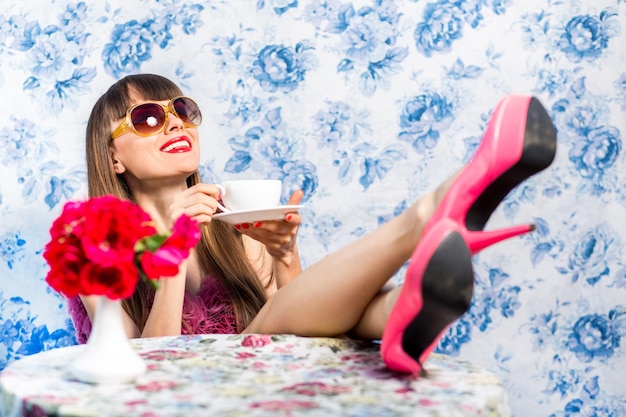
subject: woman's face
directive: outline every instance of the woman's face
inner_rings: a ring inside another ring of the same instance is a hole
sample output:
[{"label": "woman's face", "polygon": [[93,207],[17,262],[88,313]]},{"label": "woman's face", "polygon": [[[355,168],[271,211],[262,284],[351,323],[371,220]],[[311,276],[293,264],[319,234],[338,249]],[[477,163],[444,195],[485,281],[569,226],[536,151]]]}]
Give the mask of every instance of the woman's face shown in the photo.
[{"label": "woman's face", "polygon": [[[116,174],[124,174],[129,186],[133,188],[134,182],[145,183],[154,180],[167,180],[184,181],[188,176],[196,171],[199,165],[200,153],[197,128],[185,127],[181,119],[171,112],[167,112],[164,130],[148,136],[138,135],[132,128],[125,129],[122,134],[113,139],[110,148]],[[132,99],[132,106],[145,103],[159,103],[168,107],[169,101],[155,101],[139,99]],[[125,119],[124,118],[111,122],[111,132],[114,132]]]}]

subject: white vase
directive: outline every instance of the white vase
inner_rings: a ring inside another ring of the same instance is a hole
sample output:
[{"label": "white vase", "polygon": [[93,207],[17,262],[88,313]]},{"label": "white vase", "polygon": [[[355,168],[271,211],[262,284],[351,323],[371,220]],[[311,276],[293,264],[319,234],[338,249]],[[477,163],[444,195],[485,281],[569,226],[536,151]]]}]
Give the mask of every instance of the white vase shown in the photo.
[{"label": "white vase", "polygon": [[98,301],[91,333],[84,348],[70,365],[70,371],[74,377],[82,381],[97,384],[114,384],[131,382],[146,372],[147,368],[145,362],[132,347],[125,332],[122,311],[121,301],[102,296]]}]

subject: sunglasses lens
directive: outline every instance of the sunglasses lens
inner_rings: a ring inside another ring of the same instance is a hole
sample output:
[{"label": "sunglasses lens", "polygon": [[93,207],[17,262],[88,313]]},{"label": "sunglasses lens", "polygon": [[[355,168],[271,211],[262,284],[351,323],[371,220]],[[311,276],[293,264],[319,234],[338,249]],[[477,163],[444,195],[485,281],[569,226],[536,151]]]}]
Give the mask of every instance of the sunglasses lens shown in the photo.
[{"label": "sunglasses lens", "polygon": [[200,125],[202,120],[202,116],[199,108],[196,102],[189,98],[185,97],[179,97],[174,100],[172,104],[176,112],[178,117],[186,124],[193,127]]},{"label": "sunglasses lens", "polygon": [[134,128],[138,133],[148,135],[158,131],[163,125],[165,121],[165,111],[159,104],[151,103],[147,103],[138,106],[133,109],[131,113],[131,119]]}]

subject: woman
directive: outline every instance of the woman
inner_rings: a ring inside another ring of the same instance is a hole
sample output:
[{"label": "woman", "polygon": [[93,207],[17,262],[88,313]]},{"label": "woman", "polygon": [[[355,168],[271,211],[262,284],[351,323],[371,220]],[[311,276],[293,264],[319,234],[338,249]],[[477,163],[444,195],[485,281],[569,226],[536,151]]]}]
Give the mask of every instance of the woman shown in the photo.
[{"label": "woman", "polygon": [[[158,228],[167,229],[183,212],[201,223],[202,239],[176,277],[161,280],[156,290],[140,284],[133,296],[124,302],[126,330],[130,338],[195,333],[288,333],[306,336],[336,336],[346,334],[359,338],[382,339],[381,354],[390,369],[416,374],[446,328],[469,308],[473,286],[471,255],[494,243],[533,230],[530,224],[499,231],[481,231],[494,209],[514,186],[550,165],[556,152],[556,136],[550,119],[540,103],[530,96],[508,95],[497,105],[482,142],[471,162],[433,191],[419,198],[408,210],[370,233],[301,272],[295,236],[302,218],[293,212],[283,220],[233,226],[212,219],[220,198],[218,186],[201,182],[197,171],[200,157],[197,125],[201,122],[200,110],[173,82],[158,75],[144,74],[128,76],[114,84],[97,102],[88,121],[86,146],[90,197],[112,195],[135,202],[151,215]],[[95,309],[95,299],[83,297],[70,300],[70,310],[82,341],[86,340]],[[404,285],[393,289],[386,283],[409,258]],[[295,192],[288,203],[297,205],[302,199],[302,191]]]}]

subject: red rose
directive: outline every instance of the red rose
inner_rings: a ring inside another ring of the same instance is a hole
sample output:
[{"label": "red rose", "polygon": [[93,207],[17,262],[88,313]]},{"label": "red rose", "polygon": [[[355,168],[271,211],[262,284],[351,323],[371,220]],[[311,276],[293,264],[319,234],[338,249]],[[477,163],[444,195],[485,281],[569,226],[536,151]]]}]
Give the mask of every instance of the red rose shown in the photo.
[{"label": "red rose", "polygon": [[133,262],[127,262],[112,266],[102,266],[95,263],[87,263],[81,271],[81,294],[102,295],[112,299],[128,298],[132,295],[139,279],[139,272]]},{"label": "red rose", "polygon": [[135,204],[118,200],[111,197],[105,197],[101,199],[93,199],[87,202],[87,218],[83,223],[84,233],[82,237],[82,243],[86,256],[90,259],[103,265],[114,265],[118,262],[132,262],[134,255],[134,245],[140,239],[155,233],[154,227],[150,224],[151,220],[148,214]]},{"label": "red rose", "polygon": [[189,256],[189,252],[198,242],[200,238],[200,232],[197,222],[183,214],[175,223],[171,234],[163,240],[161,235],[147,238],[140,242],[141,248],[140,262],[141,268],[148,279],[156,280],[162,277],[170,277],[175,276],[178,272],[180,263]]},{"label": "red rose", "polygon": [[158,279],[162,277],[170,277],[175,276],[178,272],[180,263],[189,256],[179,249],[173,248],[161,247],[154,252],[146,251],[141,255],[140,260],[141,267],[148,279]]},{"label": "red rose", "polygon": [[185,216],[177,220],[172,233],[157,234],[149,215],[135,204],[108,195],[81,202],[66,202],[61,214],[53,223],[50,230],[51,240],[46,246],[43,255],[50,267],[46,280],[53,289],[69,297],[77,295],[103,295],[113,299],[126,298],[132,295],[140,277],[154,279],[176,275],[181,262],[188,257],[190,249],[196,245],[201,235],[196,222]]},{"label": "red rose", "polygon": [[170,246],[177,247],[188,251],[192,248],[196,246],[201,236],[200,230],[196,221],[185,215],[178,218],[173,227],[173,231],[164,244]]}]

